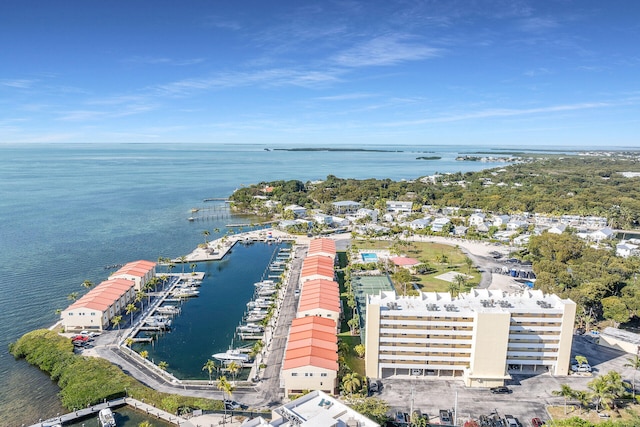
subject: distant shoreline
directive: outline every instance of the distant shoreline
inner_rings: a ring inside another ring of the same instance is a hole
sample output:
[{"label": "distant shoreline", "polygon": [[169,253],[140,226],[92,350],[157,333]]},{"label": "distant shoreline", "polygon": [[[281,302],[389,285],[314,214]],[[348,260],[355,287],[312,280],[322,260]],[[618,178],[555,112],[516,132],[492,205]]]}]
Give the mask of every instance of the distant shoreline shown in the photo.
[{"label": "distant shoreline", "polygon": [[294,151],[292,152],[305,151],[314,152],[318,151],[341,152],[405,152],[402,150],[395,150],[375,149],[353,148],[340,148],[318,147],[302,147],[298,148],[274,148],[270,150],[277,151]]}]

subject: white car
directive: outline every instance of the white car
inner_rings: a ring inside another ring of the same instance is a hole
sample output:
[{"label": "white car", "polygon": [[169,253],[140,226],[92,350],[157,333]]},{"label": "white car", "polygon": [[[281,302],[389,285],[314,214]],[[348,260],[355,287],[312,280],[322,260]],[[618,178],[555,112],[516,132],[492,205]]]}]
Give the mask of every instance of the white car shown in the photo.
[{"label": "white car", "polygon": [[592,369],[590,365],[588,364],[575,364],[571,366],[571,370],[574,372],[585,372],[589,373],[592,372]]}]

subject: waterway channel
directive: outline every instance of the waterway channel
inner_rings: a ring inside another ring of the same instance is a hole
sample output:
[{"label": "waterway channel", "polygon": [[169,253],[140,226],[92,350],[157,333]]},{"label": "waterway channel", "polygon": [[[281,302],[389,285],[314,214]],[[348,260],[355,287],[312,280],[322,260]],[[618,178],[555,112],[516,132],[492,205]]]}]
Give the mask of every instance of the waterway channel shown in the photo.
[{"label": "waterway channel", "polygon": [[[163,361],[168,363],[168,372],[181,379],[208,379],[208,373],[202,369],[207,360],[212,358],[212,354],[226,351],[231,346],[252,345],[253,342],[241,342],[234,340],[235,330],[240,323],[247,308],[246,304],[252,299],[255,288],[254,283],[261,280],[270,261],[280,248],[290,247],[288,243],[269,244],[261,242],[256,242],[248,245],[237,243],[222,261],[198,262],[195,271],[205,273],[198,297],[185,299],[181,305],[181,312],[174,318],[170,331],[164,333],[151,343],[137,343],[132,348],[137,351],[147,350],[149,359],[156,363]],[[177,265],[173,271],[181,273],[182,265]],[[246,368],[243,376],[249,375]],[[184,271],[190,271],[188,264]],[[243,378],[242,373],[237,379]]]}]

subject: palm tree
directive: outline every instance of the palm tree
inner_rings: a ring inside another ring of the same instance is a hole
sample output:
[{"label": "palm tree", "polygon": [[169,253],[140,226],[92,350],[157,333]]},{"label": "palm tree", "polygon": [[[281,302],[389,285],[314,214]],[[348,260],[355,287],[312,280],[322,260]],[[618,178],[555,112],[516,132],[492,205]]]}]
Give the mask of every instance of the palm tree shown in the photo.
[{"label": "palm tree", "polygon": [[150,421],[146,420],[141,422],[138,424],[138,427],[153,427],[153,425]]},{"label": "palm tree", "polygon": [[179,259],[182,265],[182,274],[184,274],[184,271],[185,265],[187,261],[187,257],[184,255],[182,256],[180,256]]},{"label": "palm tree", "polygon": [[[225,394],[228,394],[230,399],[231,399],[232,393],[234,389],[233,385],[229,382],[225,376],[223,376],[218,379],[217,389],[223,392],[223,400],[224,401]],[[225,403],[223,402],[224,410],[224,423],[226,423],[227,407]]]},{"label": "palm tree", "polygon": [[628,363],[625,364],[624,367],[630,367],[634,369],[633,377],[632,382],[632,388],[633,400],[635,401],[636,376],[636,372],[640,369],[640,358],[637,354],[635,356],[631,358],[627,358]]},{"label": "palm tree", "polygon": [[80,285],[86,289],[89,289],[94,286],[94,283],[89,280],[86,280]]},{"label": "palm tree", "polygon": [[148,351],[146,350],[141,350],[139,354],[143,359],[147,359],[148,357]]},{"label": "palm tree", "polygon": [[131,337],[127,337],[125,340],[125,344],[127,347],[131,347],[133,345],[134,341],[135,340]]},{"label": "palm tree", "polygon": [[464,275],[460,274],[456,274],[453,279],[456,284],[457,289],[457,293],[458,295],[463,288],[467,286],[467,279]]},{"label": "palm tree", "polygon": [[564,413],[566,416],[567,412],[567,400],[573,398],[575,394],[575,391],[567,384],[562,384],[560,390],[555,390],[551,392],[555,396],[560,396],[564,398]]},{"label": "palm tree", "polygon": [[133,325],[133,313],[139,309],[132,303],[131,303],[126,306],[126,314],[130,314],[131,316],[131,325]]},{"label": "palm tree", "polygon": [[111,320],[112,325],[117,327],[119,331],[120,327],[120,324],[122,320],[122,316],[120,315],[115,315]]},{"label": "palm tree", "polygon": [[209,235],[210,237],[210,232],[208,230],[204,230],[202,233],[204,237],[205,246],[209,245],[208,244],[208,240],[207,239]]},{"label": "palm tree", "polygon": [[468,272],[470,275],[471,271],[471,267],[473,266],[473,261],[468,257],[466,257],[464,261],[467,267]]},{"label": "palm tree", "polygon": [[209,359],[207,361],[202,368],[203,372],[205,370],[208,372],[209,376],[209,381],[211,384],[212,380],[212,374],[213,372],[216,368],[215,362],[213,360]]},{"label": "palm tree", "polygon": [[192,275],[195,275],[195,270],[197,266],[197,264],[196,263],[192,263],[191,265],[190,263],[190,266],[192,270]]},{"label": "palm tree", "polygon": [[73,292],[67,296],[67,299],[73,302],[74,302],[78,299],[79,295],[79,293],[77,292]]},{"label": "palm tree", "polygon": [[227,365],[227,370],[231,373],[233,377],[233,381],[235,382],[236,376],[237,374],[240,370],[240,366],[234,361],[233,361]]},{"label": "palm tree", "polygon": [[159,366],[157,367],[165,372],[169,365],[166,361],[160,361],[157,366]]},{"label": "palm tree", "polygon": [[135,301],[140,303],[141,309],[141,311],[144,311],[143,302],[142,303],[143,299],[148,295],[142,290],[140,290],[136,292],[135,297]]},{"label": "palm tree", "polygon": [[345,375],[342,379],[342,390],[351,395],[361,387],[361,381],[359,376],[356,372],[352,372]]}]

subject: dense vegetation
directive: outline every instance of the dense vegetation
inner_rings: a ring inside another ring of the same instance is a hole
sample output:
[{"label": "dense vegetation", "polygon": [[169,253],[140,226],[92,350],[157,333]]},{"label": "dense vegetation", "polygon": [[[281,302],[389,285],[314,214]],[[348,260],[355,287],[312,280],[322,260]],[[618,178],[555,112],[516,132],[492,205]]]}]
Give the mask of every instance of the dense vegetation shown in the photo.
[{"label": "dense vegetation", "polygon": [[43,371],[50,375],[51,379],[57,382],[61,390],[59,396],[64,407],[71,410],[88,406],[112,399],[128,395],[144,401],[171,413],[187,411],[194,408],[199,409],[222,410],[222,403],[218,401],[160,393],[141,384],[104,359],[74,355],[72,342],[53,331],[44,329],[29,332],[10,345],[10,353],[17,358],[23,358],[29,363],[38,367]]},{"label": "dense vegetation", "polygon": [[[387,200],[412,201],[416,210],[423,205],[448,206],[460,207],[464,210],[479,209],[489,212],[509,214],[520,212],[533,212],[558,215],[562,214],[595,215],[609,218],[613,226],[619,228],[637,227],[640,223],[640,177],[624,177],[621,172],[640,172],[640,160],[632,156],[617,155],[592,157],[575,156],[542,158],[534,162],[513,164],[500,168],[471,173],[438,174],[432,179],[418,179],[411,181],[393,181],[389,179],[343,179],[330,175],[322,182],[283,181],[263,182],[236,190],[230,198],[236,209],[267,215],[269,210],[263,208],[262,201],[253,196],[267,196],[281,202],[281,207],[292,204],[332,211],[331,202],[346,200],[356,201],[369,208],[383,208]],[[266,187],[271,187],[272,191],[265,193]]]}]

